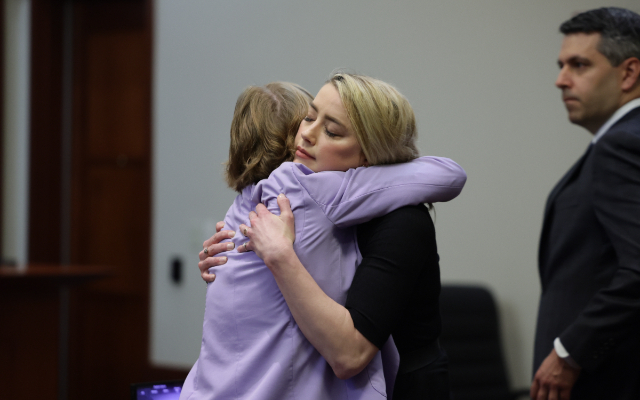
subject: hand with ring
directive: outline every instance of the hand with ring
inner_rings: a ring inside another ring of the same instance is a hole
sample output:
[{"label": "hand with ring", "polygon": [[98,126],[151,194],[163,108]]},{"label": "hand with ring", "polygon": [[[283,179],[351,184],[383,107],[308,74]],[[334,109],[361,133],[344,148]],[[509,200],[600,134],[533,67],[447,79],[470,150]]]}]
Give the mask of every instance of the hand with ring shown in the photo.
[{"label": "hand with ring", "polygon": [[257,204],[255,211],[250,212],[249,217],[251,226],[240,224],[240,230],[249,240],[246,244],[239,247],[238,252],[252,251],[265,262],[268,267],[287,251],[284,250],[291,248],[295,240],[295,228],[293,215],[289,201],[282,193],[276,198],[281,212],[279,216],[271,213],[263,204]]},{"label": "hand with ring", "polygon": [[201,276],[204,281],[209,283],[215,281],[215,274],[209,272],[209,268],[225,264],[227,261],[227,257],[214,257],[221,252],[232,250],[235,246],[233,242],[229,242],[219,243],[223,240],[234,237],[235,232],[230,230],[221,230],[224,226],[224,222],[218,222],[216,225],[216,234],[214,235],[203,243],[203,249],[199,254],[199,261],[198,266],[201,272]]}]

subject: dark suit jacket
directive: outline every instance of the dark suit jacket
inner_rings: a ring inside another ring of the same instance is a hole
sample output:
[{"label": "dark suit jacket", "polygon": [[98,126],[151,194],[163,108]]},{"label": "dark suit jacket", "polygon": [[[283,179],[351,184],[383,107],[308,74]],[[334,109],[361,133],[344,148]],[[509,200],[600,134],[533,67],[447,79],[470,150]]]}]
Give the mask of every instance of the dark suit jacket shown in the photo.
[{"label": "dark suit jacket", "polygon": [[552,349],[554,338],[559,337],[564,346],[583,370],[572,392],[572,399],[640,399],[640,108],[636,108],[612,126],[567,173],[552,191],[547,201],[539,251],[539,270],[542,286],[535,345],[534,373]]}]

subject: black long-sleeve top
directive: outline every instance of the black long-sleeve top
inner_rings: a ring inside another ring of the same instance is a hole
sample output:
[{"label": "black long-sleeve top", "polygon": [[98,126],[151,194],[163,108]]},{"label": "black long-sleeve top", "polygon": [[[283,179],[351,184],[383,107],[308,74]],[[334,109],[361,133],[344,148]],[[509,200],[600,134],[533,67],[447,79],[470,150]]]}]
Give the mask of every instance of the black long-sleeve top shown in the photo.
[{"label": "black long-sleeve top", "polygon": [[400,372],[405,373],[420,373],[422,367],[430,362],[428,352],[420,351],[426,349],[436,341],[441,331],[441,323],[439,311],[440,274],[434,224],[425,205],[404,207],[360,225],[357,230],[358,244],[363,260],[357,270],[347,297],[346,306],[352,317],[356,329],[380,349],[391,334],[400,354]]}]

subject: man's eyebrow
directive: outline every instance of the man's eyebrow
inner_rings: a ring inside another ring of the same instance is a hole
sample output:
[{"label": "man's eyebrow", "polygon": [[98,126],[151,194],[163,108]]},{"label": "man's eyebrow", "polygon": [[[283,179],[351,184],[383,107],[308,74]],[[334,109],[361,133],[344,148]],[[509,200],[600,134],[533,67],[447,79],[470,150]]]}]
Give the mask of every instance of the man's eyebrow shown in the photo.
[{"label": "man's eyebrow", "polygon": [[[326,119],[346,129],[346,126],[341,122],[335,118],[331,116],[325,114],[325,119]],[[314,109],[317,113],[318,111],[318,110],[316,106],[315,106],[313,102],[310,102],[310,107]]]},{"label": "man's eyebrow", "polygon": [[560,67],[565,64],[570,64],[578,62],[585,64],[589,64],[591,63],[590,59],[576,55],[569,58],[564,62],[561,60],[559,58],[557,62]]}]

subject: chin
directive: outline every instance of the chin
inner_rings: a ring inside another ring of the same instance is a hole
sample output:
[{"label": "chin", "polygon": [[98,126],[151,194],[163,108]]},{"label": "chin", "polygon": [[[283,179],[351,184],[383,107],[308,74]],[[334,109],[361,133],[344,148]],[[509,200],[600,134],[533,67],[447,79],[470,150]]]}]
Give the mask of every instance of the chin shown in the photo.
[{"label": "chin", "polygon": [[295,158],[294,158],[293,162],[296,163],[301,164],[307,167],[308,168],[313,170],[312,166],[310,164],[309,166],[308,160],[301,159]]},{"label": "chin", "polygon": [[568,116],[569,121],[575,124],[579,124],[583,120],[583,116],[580,114],[576,112],[573,112],[569,111]]}]

